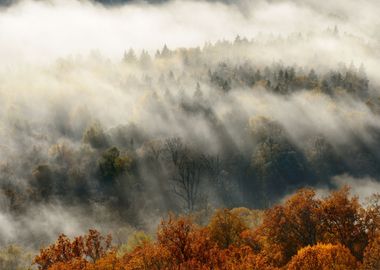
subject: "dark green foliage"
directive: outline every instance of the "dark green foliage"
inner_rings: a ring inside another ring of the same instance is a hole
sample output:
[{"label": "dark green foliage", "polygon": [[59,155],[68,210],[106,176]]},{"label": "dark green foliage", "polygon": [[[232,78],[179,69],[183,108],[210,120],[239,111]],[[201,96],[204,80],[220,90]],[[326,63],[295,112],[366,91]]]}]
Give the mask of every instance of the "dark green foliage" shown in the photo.
[{"label": "dark green foliage", "polygon": [[121,156],[120,152],[116,147],[112,147],[104,152],[99,160],[99,171],[102,179],[107,182],[111,182],[116,179],[115,178],[119,176],[127,170],[130,165],[131,161],[128,156]]}]

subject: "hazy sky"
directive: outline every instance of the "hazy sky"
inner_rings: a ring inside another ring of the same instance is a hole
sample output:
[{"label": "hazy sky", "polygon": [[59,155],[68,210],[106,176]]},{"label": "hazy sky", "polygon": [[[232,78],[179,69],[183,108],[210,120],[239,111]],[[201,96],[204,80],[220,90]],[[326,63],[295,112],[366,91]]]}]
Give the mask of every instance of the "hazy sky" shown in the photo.
[{"label": "hazy sky", "polygon": [[24,0],[0,11],[0,57],[3,63],[13,63],[19,60],[36,63],[80,53],[87,53],[91,50],[97,50],[116,60],[129,46],[138,49],[146,48],[152,52],[166,44],[172,48],[178,47],[201,46],[208,41],[214,42],[219,39],[232,39],[238,34],[252,38],[261,33],[271,33],[284,36],[294,32],[322,31],[328,27],[332,28],[337,24],[341,32],[348,31],[370,42],[378,42],[378,32],[380,8],[376,0],[362,1],[335,1],[330,3],[313,0],[301,1],[288,1],[284,0],[270,1],[261,0],[251,1],[242,0],[232,1],[170,1],[157,5],[141,1],[136,1],[111,7],[88,1],[64,0],[36,1]]}]

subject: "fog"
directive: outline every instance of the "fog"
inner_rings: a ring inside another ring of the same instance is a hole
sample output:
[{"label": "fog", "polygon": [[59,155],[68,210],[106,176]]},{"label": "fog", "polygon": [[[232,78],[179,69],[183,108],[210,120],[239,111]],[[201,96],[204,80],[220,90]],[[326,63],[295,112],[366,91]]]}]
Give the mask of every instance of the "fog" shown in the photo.
[{"label": "fog", "polygon": [[[167,1],[159,5],[154,5],[138,1],[133,1],[123,5],[111,7],[88,1],[64,0],[55,0],[51,1],[19,1],[15,4],[2,10],[0,19],[2,63],[12,64],[17,59],[25,60],[29,62],[47,62],[57,57],[86,53],[90,50],[95,49],[114,59],[118,58],[126,48],[146,49],[152,52],[166,44],[171,48],[201,46],[206,42],[214,42],[220,39],[232,39],[238,34],[252,39],[262,33],[285,37],[291,33],[305,33],[319,31],[338,25],[341,32],[348,32],[362,38],[367,42],[378,44],[379,8],[376,0],[364,1],[334,1],[334,3],[321,3],[317,1],[303,1],[299,3],[292,1],[233,1],[229,4],[217,1]],[[350,45],[345,42],[337,44],[324,41],[323,47],[339,53],[341,45],[345,48]],[[303,53],[314,54],[311,50]],[[316,44],[317,48],[323,44]]]},{"label": "fog", "polygon": [[[61,232],[71,235],[79,234],[92,227],[117,233],[120,228],[153,230],[159,219],[169,211],[181,212],[200,211],[207,217],[207,211],[219,207],[247,206],[254,208],[266,208],[300,187],[314,187],[320,190],[329,190],[348,184],[362,199],[379,191],[380,131],[379,67],[379,6],[376,1],[337,1],[330,3],[315,1],[158,1],[128,1],[114,5],[72,0],[24,1],[11,3],[0,10],[0,177],[1,189],[0,234],[2,244],[17,243],[36,248],[53,240]],[[182,168],[177,161],[179,155],[186,164],[200,164],[199,189],[193,198],[182,200],[178,184]]]}]

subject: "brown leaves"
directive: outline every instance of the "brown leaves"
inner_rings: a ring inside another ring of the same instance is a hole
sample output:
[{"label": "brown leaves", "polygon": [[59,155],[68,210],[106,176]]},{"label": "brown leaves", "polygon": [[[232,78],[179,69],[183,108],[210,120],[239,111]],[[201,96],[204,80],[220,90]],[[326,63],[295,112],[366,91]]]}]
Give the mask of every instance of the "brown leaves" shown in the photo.
[{"label": "brown leaves", "polygon": [[[41,251],[34,261],[40,270],[193,270],[265,270],[284,269],[293,270],[356,269],[360,267],[365,270],[380,269],[379,204],[378,197],[374,196],[366,208],[360,205],[356,197],[350,197],[348,188],[343,188],[324,198],[317,198],[314,191],[310,189],[301,189],[284,203],[267,210],[263,215],[262,225],[249,228],[246,224],[257,224],[262,215],[252,215],[248,209],[223,209],[216,211],[208,226],[203,227],[194,223],[192,217],[169,215],[168,220],[163,220],[157,231],[157,240],[141,241],[120,258],[111,246],[111,238],[103,236],[95,230],[90,230],[88,234],[71,240],[64,235],[60,236],[55,244]],[[253,218],[255,222],[248,220]]]},{"label": "brown leaves", "polygon": [[210,222],[209,226],[209,233],[212,240],[217,243],[219,247],[223,248],[227,248],[231,245],[240,245],[242,241],[240,234],[248,228],[244,221],[238,215],[227,209],[222,209],[216,211]]},{"label": "brown leaves", "polygon": [[349,188],[345,187],[340,190],[332,193],[330,196],[321,202],[321,206],[318,212],[320,241],[327,243],[341,243],[350,249],[353,255],[354,255],[359,259],[361,259],[363,254],[364,249],[368,242],[367,230],[368,226],[363,218],[362,214],[363,212],[357,197],[349,198]]},{"label": "brown leaves", "polygon": [[34,262],[40,270],[45,270],[50,269],[51,266],[55,265],[55,267],[63,267],[62,264],[73,264],[73,267],[83,267],[88,261],[95,262],[102,257],[104,257],[111,248],[111,241],[112,239],[110,235],[105,237],[95,230],[89,230],[88,234],[84,236],[80,236],[71,241],[67,236],[63,234],[59,236],[56,242],[47,248],[40,250],[40,254],[36,256]]},{"label": "brown leaves", "polygon": [[357,269],[357,263],[355,258],[350,252],[348,248],[340,244],[335,245],[329,244],[318,244],[314,246],[308,246],[298,251],[297,255],[293,257],[286,269],[289,270],[331,270],[329,269],[353,270]]},{"label": "brown leaves", "polygon": [[365,270],[369,270],[380,269],[380,235],[377,235],[376,237],[372,239],[372,240],[366,248],[364,254],[363,262],[362,267],[361,269]]},{"label": "brown leaves", "polygon": [[[308,245],[313,245],[317,243],[317,226],[318,220],[317,215],[319,207],[320,201],[315,198],[315,191],[308,189],[302,189],[286,201],[284,205],[276,206],[266,211],[262,225],[258,230],[259,236],[260,234],[266,243],[262,246],[265,249],[269,248],[268,255],[276,257],[275,261],[277,261],[279,266],[283,265],[301,248]],[[275,250],[278,252],[273,252]]]}]

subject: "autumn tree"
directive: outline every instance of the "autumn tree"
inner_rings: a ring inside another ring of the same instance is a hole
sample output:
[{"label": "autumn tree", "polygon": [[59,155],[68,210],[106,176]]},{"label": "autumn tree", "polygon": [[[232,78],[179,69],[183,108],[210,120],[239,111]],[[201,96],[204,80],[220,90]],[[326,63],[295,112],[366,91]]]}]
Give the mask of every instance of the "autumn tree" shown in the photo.
[{"label": "autumn tree", "polygon": [[377,236],[372,239],[366,248],[364,252],[363,263],[361,269],[364,270],[371,270],[380,269],[380,234],[377,235]]},{"label": "autumn tree", "polygon": [[320,201],[315,198],[315,192],[310,189],[301,189],[294,195],[287,200],[284,205],[279,205],[267,210],[264,215],[263,220],[263,224],[258,228],[258,232],[269,245],[265,244],[264,246],[267,250],[268,254],[273,255],[273,251],[276,249],[281,255],[278,260],[278,264],[281,265],[285,264],[301,248],[310,245],[315,245],[317,242],[317,232],[318,218],[316,214],[319,207]]},{"label": "autumn tree", "polygon": [[112,239],[110,235],[106,236],[101,235],[97,230],[89,230],[88,234],[84,236],[79,236],[71,240],[64,234],[60,235],[55,243],[44,249],[41,249],[39,254],[35,258],[33,263],[37,266],[39,270],[47,270],[54,265],[71,264],[83,266],[88,262],[93,263],[95,262],[112,250],[111,243]]},{"label": "autumn tree", "polygon": [[192,248],[194,232],[196,230],[196,226],[193,222],[190,217],[181,217],[177,218],[172,214],[170,214],[168,219],[162,221],[157,233],[157,237],[158,243],[166,248],[170,253],[173,258],[177,264],[187,261],[191,258]]},{"label": "autumn tree", "polygon": [[336,269],[353,270],[357,269],[357,262],[354,256],[350,253],[349,249],[344,246],[340,244],[335,245],[329,244],[318,244],[314,246],[308,246],[303,248],[298,251],[297,255],[295,255],[289,263],[286,268],[288,270],[325,270]]},{"label": "autumn tree", "polygon": [[227,249],[221,250],[215,250],[214,256],[211,257],[211,261],[210,268],[205,268],[207,269],[230,270],[230,269],[237,270],[278,270],[280,269],[271,265],[266,257],[260,254],[254,253],[250,247],[246,246],[239,247],[231,246]]},{"label": "autumn tree", "polygon": [[321,201],[318,213],[319,233],[320,241],[327,243],[331,243],[335,244],[339,243],[344,245],[349,248],[352,254],[359,259],[362,258],[364,249],[368,242],[367,227],[361,214],[362,209],[357,197],[349,197],[349,187],[343,187],[342,189],[332,192],[330,196]]},{"label": "autumn tree", "polygon": [[211,240],[218,244],[219,248],[227,248],[231,245],[239,245],[241,242],[241,238],[240,234],[248,228],[242,218],[235,213],[230,210],[226,209],[216,210],[216,212],[211,219],[209,226],[209,231]]},{"label": "autumn tree", "polygon": [[125,269],[130,270],[154,270],[169,269],[173,269],[173,264],[170,258],[171,256],[170,252],[163,246],[159,245],[155,243],[145,243],[144,245],[136,247],[133,251],[124,255],[122,259],[123,260]]},{"label": "autumn tree", "polygon": [[376,237],[376,235],[380,233],[380,193],[376,193],[369,197],[366,202],[365,209],[361,209],[362,211],[361,215],[364,217],[364,222],[366,225],[367,232],[368,236],[370,239]]}]

